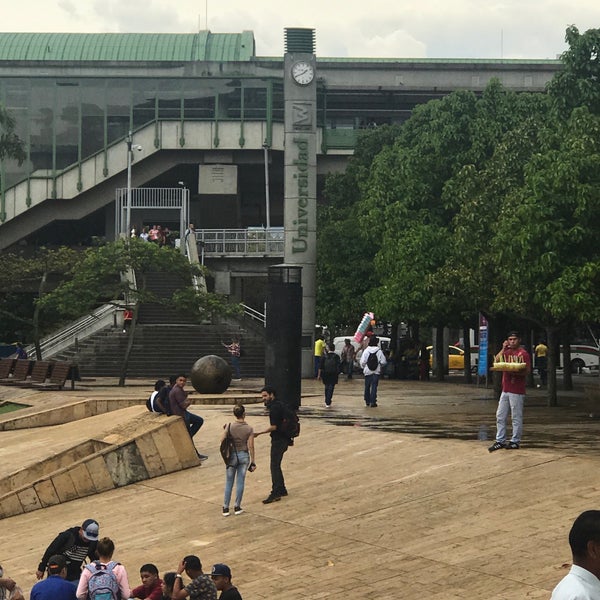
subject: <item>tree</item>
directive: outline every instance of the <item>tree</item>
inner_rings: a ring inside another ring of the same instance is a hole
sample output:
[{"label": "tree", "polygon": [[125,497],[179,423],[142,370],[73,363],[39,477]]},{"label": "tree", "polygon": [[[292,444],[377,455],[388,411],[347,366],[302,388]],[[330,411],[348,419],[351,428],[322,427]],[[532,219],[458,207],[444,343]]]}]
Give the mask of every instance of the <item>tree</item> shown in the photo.
[{"label": "tree", "polygon": [[371,130],[364,130],[359,137],[355,153],[343,174],[330,175],[326,181],[325,192],[326,204],[318,206],[318,242],[317,275],[319,283],[317,290],[317,317],[319,322],[326,323],[333,328],[356,324],[367,308],[364,294],[375,284],[373,260],[380,243],[363,224],[360,212],[360,205],[365,194],[364,188],[368,179],[369,169],[375,155],[383,148],[392,143],[398,134],[399,128],[395,126],[384,126]]},{"label": "tree", "polygon": [[78,262],[80,255],[74,250],[64,247],[53,249],[43,247],[36,249],[31,256],[4,253],[0,273],[0,287],[2,291],[2,300],[0,304],[0,311],[15,328],[18,322],[20,328],[24,329],[25,337],[32,339],[38,361],[42,358],[40,346],[40,339],[59,324],[63,318],[63,313],[50,308],[46,310],[42,302],[50,287],[66,276]]},{"label": "tree", "polygon": [[20,164],[25,160],[26,156],[23,143],[14,131],[15,125],[15,121],[9,114],[4,107],[0,106],[0,160],[13,159],[17,160]]},{"label": "tree", "polygon": [[549,94],[552,98],[558,115],[566,119],[576,107],[586,106],[592,114],[600,115],[600,29],[589,29],[582,35],[575,26],[571,26],[566,29],[565,40],[570,47],[560,56],[565,68],[555,75],[548,87]]}]

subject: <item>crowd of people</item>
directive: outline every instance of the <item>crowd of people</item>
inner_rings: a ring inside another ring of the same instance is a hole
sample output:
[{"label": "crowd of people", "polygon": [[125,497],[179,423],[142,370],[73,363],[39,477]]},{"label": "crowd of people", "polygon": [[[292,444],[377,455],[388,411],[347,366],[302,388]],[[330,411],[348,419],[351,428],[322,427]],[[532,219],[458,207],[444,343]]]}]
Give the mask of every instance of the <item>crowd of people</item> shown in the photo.
[{"label": "crowd of people", "polygon": [[138,238],[147,241],[153,242],[159,245],[159,246],[172,245],[173,242],[171,232],[168,227],[156,224],[151,226],[144,226],[140,229],[136,226],[131,227],[130,238]]},{"label": "crowd of people", "polygon": [[[208,574],[204,574],[200,558],[194,555],[184,556],[174,570],[165,572],[161,578],[157,567],[150,562],[143,565],[139,569],[141,585],[131,588],[126,566],[114,558],[115,544],[109,537],[99,537],[99,523],[94,519],[86,519],[81,526],[70,527],[56,536],[46,549],[37,568],[36,576],[38,581],[31,589],[30,600],[122,600],[131,599],[166,600],[218,600],[242,600],[242,596],[232,582],[231,568],[223,563],[214,564]],[[24,600],[23,592],[13,579],[5,577],[0,566],[0,600]],[[184,582],[184,573],[190,581]]]}]

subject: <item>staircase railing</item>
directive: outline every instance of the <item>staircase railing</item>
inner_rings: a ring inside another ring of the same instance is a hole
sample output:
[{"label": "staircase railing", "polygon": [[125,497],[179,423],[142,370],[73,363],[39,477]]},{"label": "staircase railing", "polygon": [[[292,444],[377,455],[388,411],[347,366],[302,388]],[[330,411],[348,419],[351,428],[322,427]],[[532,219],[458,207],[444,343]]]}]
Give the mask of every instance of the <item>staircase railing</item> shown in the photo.
[{"label": "staircase railing", "polygon": [[[88,337],[110,325],[116,325],[116,312],[122,310],[121,306],[114,304],[106,304],[90,314],[83,317],[71,323],[62,329],[41,340],[40,345],[43,358],[49,358],[71,345]],[[25,348],[25,349],[30,356],[35,353],[35,347],[31,345]]]},{"label": "staircase railing", "polygon": [[253,320],[261,323],[264,328],[266,325],[266,315],[245,304],[241,303],[244,311],[244,314]]}]

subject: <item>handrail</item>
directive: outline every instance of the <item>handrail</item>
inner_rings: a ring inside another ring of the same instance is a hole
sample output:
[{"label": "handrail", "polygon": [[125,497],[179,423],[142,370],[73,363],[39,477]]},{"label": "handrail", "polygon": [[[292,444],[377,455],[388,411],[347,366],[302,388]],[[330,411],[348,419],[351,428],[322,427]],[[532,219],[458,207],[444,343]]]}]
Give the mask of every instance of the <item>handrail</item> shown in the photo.
[{"label": "handrail", "polygon": [[266,326],[266,315],[249,306],[245,304],[241,303],[242,308],[243,306],[244,314],[252,319],[260,322],[264,326]]},{"label": "handrail", "polygon": [[[43,357],[47,358],[78,340],[85,339],[106,326],[110,321],[116,311],[123,310],[121,306],[114,304],[105,304],[93,312],[71,323],[60,330],[41,340],[40,345],[41,352]],[[25,349],[29,355],[35,354],[35,345],[29,345]]]}]

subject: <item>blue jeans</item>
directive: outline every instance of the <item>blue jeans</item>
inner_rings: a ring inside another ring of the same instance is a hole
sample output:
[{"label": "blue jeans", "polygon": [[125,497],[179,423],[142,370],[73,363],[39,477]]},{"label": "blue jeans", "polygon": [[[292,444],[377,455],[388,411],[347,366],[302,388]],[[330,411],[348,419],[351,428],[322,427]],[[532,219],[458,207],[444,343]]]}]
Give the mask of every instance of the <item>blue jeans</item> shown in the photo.
[{"label": "blue jeans", "polygon": [[373,373],[373,374],[365,376],[364,381],[364,401],[367,406],[372,406],[376,404],[377,400],[377,390],[379,379],[379,374]]},{"label": "blue jeans", "polygon": [[193,439],[194,436],[203,425],[203,418],[188,411],[185,411],[184,419],[190,435]]},{"label": "blue jeans", "polygon": [[332,384],[325,384],[325,403],[329,406],[330,404],[331,406],[333,393],[334,393],[335,383],[330,383]]},{"label": "blue jeans", "polygon": [[320,365],[321,357],[315,355],[314,358],[314,377],[316,378],[318,375],[318,373]]},{"label": "blue jeans", "polygon": [[234,373],[234,377],[237,379],[241,379],[240,362],[240,357],[238,356],[231,355],[231,360],[232,368]]},{"label": "blue jeans", "polygon": [[246,475],[250,461],[249,452],[245,451],[236,451],[230,458],[228,466],[226,468],[226,475],[224,496],[223,507],[229,507],[234,481],[236,478],[236,488],[235,507],[240,507],[242,500],[244,491]]}]

